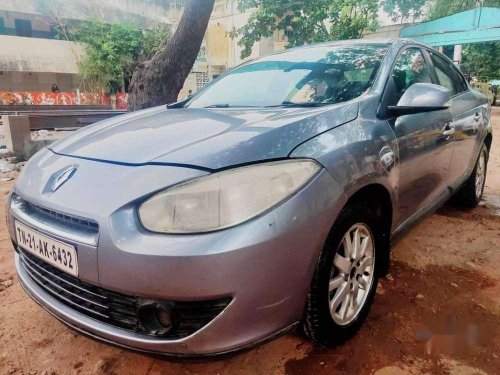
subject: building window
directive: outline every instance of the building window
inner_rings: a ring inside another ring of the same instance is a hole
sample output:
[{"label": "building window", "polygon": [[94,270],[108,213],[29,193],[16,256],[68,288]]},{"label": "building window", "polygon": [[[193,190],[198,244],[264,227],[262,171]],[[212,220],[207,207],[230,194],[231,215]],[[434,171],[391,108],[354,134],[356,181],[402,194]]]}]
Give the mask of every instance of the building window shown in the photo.
[{"label": "building window", "polygon": [[196,60],[199,62],[206,62],[206,52],[207,54],[206,48],[205,46],[201,46]]},{"label": "building window", "polygon": [[50,25],[50,29],[49,36],[50,39],[56,39],[58,34],[58,31],[56,26],[54,25]]},{"label": "building window", "polygon": [[0,17],[0,34],[5,34],[5,26],[3,17]]},{"label": "building window", "polygon": [[196,84],[197,90],[201,89],[203,87],[207,84],[209,83],[209,77],[208,73],[204,72],[196,72]]},{"label": "building window", "polygon": [[28,37],[32,37],[32,25],[30,20],[19,19],[15,19],[15,23],[16,35],[19,36]]}]

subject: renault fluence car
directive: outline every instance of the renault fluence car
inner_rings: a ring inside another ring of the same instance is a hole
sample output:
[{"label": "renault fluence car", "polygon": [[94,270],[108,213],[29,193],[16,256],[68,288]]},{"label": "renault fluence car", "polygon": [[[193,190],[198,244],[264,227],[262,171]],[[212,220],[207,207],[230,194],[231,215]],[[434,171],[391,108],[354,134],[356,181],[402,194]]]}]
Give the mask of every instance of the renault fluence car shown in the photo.
[{"label": "renault fluence car", "polygon": [[226,353],[258,343],[298,324],[319,345],[334,345],[350,337],[360,328],[374,299],[378,277],[388,270],[391,242],[415,222],[453,196],[468,208],[477,205],[483,192],[489,150],[492,140],[489,109],[486,97],[472,89],[452,62],[439,52],[410,40],[397,40],[337,42],[292,49],[252,61],[231,70],[185,101],[132,113],[90,125],[38,152],[26,165],[8,199],[8,226],[15,249],[15,261],[21,285],[34,300],[59,320],[78,331],[107,342],[142,351],[183,356]]}]

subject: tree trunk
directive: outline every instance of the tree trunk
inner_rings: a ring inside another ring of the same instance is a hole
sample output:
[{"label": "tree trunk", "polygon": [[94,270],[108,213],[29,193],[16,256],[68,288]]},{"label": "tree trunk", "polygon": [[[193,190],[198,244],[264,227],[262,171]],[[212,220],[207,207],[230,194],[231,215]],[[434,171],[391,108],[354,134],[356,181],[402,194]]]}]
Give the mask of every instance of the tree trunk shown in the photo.
[{"label": "tree trunk", "polygon": [[149,60],[138,65],[133,74],[130,84],[128,105],[129,111],[133,111],[159,105],[175,102],[184,82],[193,66],[203,40],[215,0],[187,0],[182,17],[172,38],[166,42],[165,46]]}]

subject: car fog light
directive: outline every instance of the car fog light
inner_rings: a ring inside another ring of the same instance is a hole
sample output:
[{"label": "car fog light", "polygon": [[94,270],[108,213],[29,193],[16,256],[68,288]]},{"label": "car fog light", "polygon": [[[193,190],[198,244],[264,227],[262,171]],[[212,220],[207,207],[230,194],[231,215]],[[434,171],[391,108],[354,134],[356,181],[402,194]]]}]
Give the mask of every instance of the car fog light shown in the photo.
[{"label": "car fog light", "polygon": [[173,325],[172,319],[172,315],[170,311],[162,309],[158,309],[156,313],[156,319],[157,317],[159,323],[164,327],[170,329]]},{"label": "car fog light", "polygon": [[165,336],[173,329],[175,321],[171,304],[165,302],[153,301],[145,301],[138,307],[138,318],[143,328],[151,334],[159,336]]}]

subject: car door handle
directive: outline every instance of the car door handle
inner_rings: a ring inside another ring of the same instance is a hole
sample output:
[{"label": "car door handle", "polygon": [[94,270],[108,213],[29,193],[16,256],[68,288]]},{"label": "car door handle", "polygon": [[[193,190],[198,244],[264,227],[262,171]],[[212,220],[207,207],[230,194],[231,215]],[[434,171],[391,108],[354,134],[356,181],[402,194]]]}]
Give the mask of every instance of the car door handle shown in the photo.
[{"label": "car door handle", "polygon": [[391,148],[387,146],[384,146],[380,151],[379,153],[380,161],[386,170],[388,171],[391,169],[395,162],[395,155]]},{"label": "car door handle", "polygon": [[454,134],[455,132],[455,126],[451,123],[447,123],[443,129],[442,134],[446,136],[449,136]]}]

